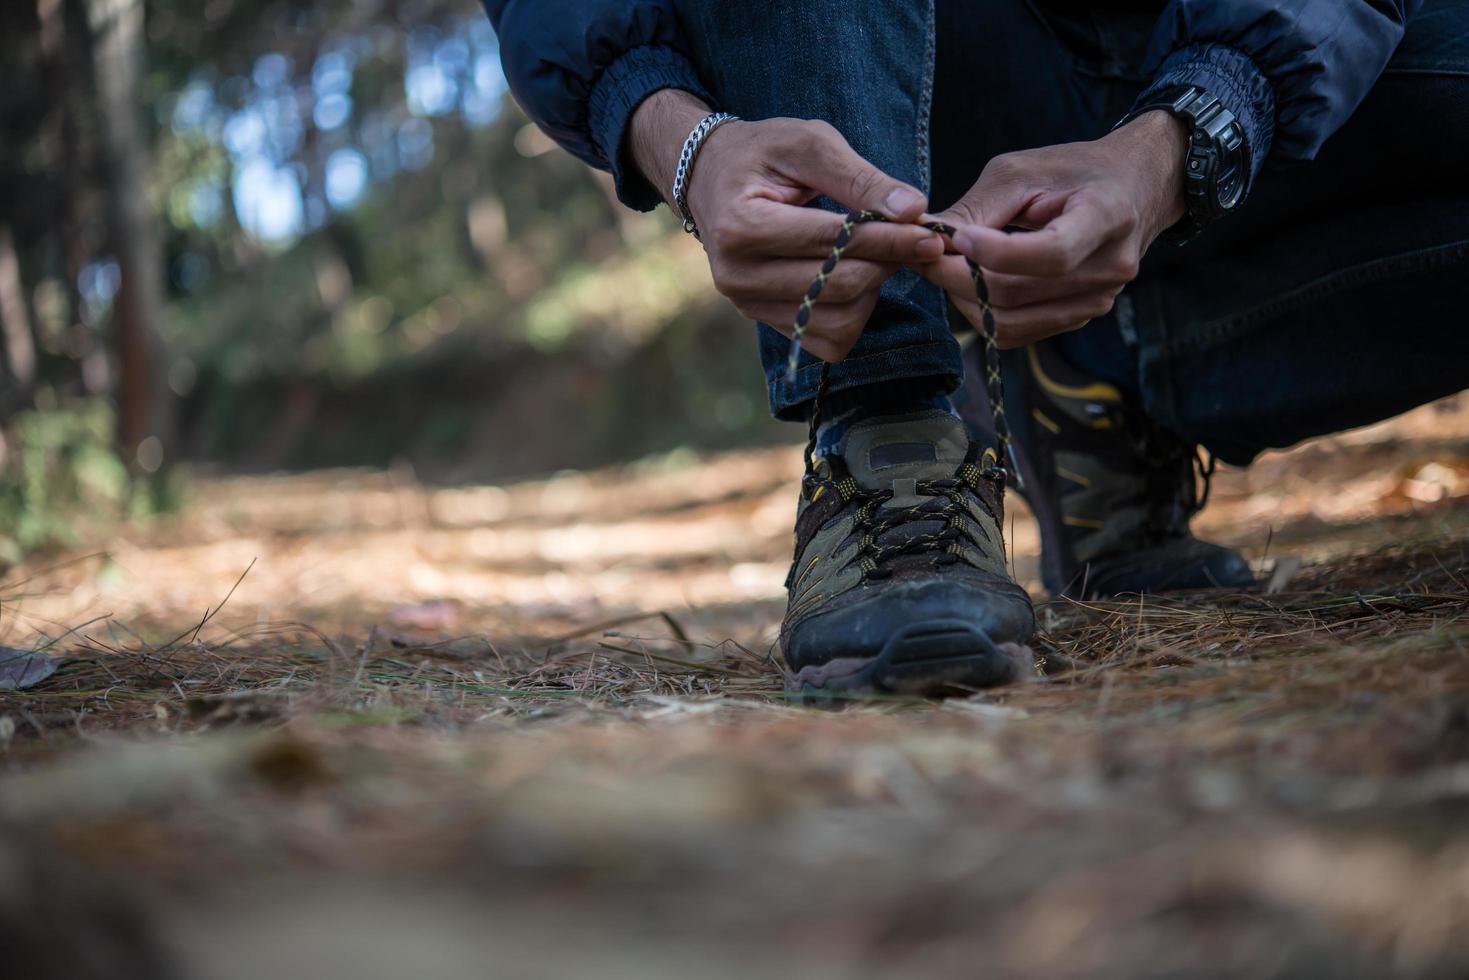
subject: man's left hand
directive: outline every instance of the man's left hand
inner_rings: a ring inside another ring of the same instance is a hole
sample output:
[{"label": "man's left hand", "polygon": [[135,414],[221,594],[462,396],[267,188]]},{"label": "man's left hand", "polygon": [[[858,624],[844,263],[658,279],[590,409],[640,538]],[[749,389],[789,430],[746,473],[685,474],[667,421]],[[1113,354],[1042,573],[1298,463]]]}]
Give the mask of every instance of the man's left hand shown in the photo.
[{"label": "man's left hand", "polygon": [[[968,195],[936,217],[957,227],[953,244],[960,253],[915,268],[943,288],[967,319],[978,328],[981,318],[964,255],[976,261],[986,275],[1000,347],[1018,347],[1079,327],[1109,311],[1122,288],[1137,275],[1140,260],[1156,236],[1184,215],[1182,170],[1188,147],[1185,125],[1164,111],[1153,111],[1095,141],[1052,146],[1002,155],[991,160]],[[1005,232],[1011,225],[1030,230]]]}]

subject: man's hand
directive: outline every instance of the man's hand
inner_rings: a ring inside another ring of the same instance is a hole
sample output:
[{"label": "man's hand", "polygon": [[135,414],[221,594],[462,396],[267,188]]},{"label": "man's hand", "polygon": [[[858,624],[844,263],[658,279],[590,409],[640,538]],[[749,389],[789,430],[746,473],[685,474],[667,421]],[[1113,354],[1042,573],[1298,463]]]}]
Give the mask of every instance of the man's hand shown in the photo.
[{"label": "man's hand", "polygon": [[[708,255],[715,285],[747,317],[768,323],[788,336],[797,307],[833,243],[843,220],[840,215],[803,206],[821,193],[850,208],[875,210],[901,224],[868,224],[857,228],[843,259],[820,294],[802,345],[822,360],[839,361],[855,345],[875,305],[879,286],[903,264],[922,267],[943,255],[942,238],[913,224],[927,204],[921,192],[884,174],[858,155],[834,128],[823,122],[779,118],[753,122],[727,122],[707,137],[693,168],[686,196]],[[686,92],[664,89],[643,102],[633,116],[630,140],[633,157],[644,176],[668,198],[683,140],[709,108]]]},{"label": "man's hand", "polygon": [[[953,246],[979,264],[986,277],[1001,347],[1019,347],[1078,327],[1108,312],[1124,286],[1136,276],[1140,260],[1156,236],[1184,215],[1182,170],[1188,147],[1185,126],[1166,112],[1148,112],[1102,139],[1006,154],[992,159],[967,195],[938,218],[956,226]],[[966,318],[978,328],[980,315],[967,265],[961,255],[949,255],[918,270],[944,288]],[[1005,226],[1018,226],[1031,231],[1004,232]]]}]

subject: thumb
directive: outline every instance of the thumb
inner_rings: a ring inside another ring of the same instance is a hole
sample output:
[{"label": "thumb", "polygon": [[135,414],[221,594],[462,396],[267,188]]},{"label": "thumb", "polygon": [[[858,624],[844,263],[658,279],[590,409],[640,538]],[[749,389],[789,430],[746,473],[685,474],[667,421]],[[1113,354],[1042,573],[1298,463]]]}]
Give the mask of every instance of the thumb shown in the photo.
[{"label": "thumb", "polygon": [[1002,229],[1026,211],[1035,193],[1033,187],[1022,181],[987,180],[983,173],[978,182],[958,201],[935,217],[962,230],[969,226],[980,226],[991,229]]},{"label": "thumb", "polygon": [[836,129],[826,123],[811,123],[804,146],[797,148],[792,161],[794,176],[807,186],[854,210],[873,210],[894,221],[909,223],[917,220],[927,206],[926,195],[911,186],[887,175],[858,154]]}]

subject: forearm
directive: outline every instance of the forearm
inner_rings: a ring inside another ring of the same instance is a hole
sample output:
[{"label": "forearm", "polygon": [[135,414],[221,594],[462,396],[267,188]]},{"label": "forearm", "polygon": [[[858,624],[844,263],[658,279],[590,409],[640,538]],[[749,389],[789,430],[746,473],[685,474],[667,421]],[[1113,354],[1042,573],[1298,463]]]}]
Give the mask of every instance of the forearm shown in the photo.
[{"label": "forearm", "polygon": [[1152,192],[1140,196],[1139,217],[1149,233],[1148,240],[1179,221],[1185,214],[1184,187],[1184,170],[1189,144],[1188,129],[1182,121],[1165,111],[1156,110],[1145,113],[1103,138],[1119,146],[1122,164],[1133,172],[1140,186]]},{"label": "forearm", "polygon": [[671,190],[683,142],[699,121],[711,111],[706,102],[691,93],[676,89],[663,89],[644,99],[632,116],[627,137],[630,155],[639,172],[666,201],[671,204]]}]

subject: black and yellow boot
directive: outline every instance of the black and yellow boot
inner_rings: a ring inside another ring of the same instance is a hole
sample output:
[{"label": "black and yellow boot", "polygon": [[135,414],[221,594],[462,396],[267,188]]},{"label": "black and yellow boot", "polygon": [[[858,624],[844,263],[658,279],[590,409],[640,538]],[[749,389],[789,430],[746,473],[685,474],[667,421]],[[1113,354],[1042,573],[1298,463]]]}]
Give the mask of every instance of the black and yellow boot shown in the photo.
[{"label": "black and yellow boot", "polygon": [[1028,643],[1035,627],[1030,598],[1010,577],[1003,544],[1003,482],[993,474],[993,454],[970,442],[959,419],[939,410],[862,421],[848,431],[839,449],[809,462],[795,524],[796,549],[788,581],[789,601],[779,640],[788,668],[787,687],[797,698],[822,700],[867,693],[934,695],[993,686],[1026,676],[1033,667]]},{"label": "black and yellow boot", "polygon": [[[1191,518],[1206,502],[1212,468],[1197,448],[1154,424],[1117,387],[1087,375],[1064,360],[1054,342],[1041,342],[1011,358],[1019,369],[1006,372],[1008,410],[1024,497],[1037,518],[1042,542],[1042,578],[1052,595],[1089,598],[1203,588],[1246,588],[1255,583],[1250,568],[1238,551],[1197,539],[1188,528]],[[983,433],[989,425],[984,399],[971,397],[959,408],[971,429]],[[970,363],[970,376],[978,376],[977,365]]]}]

